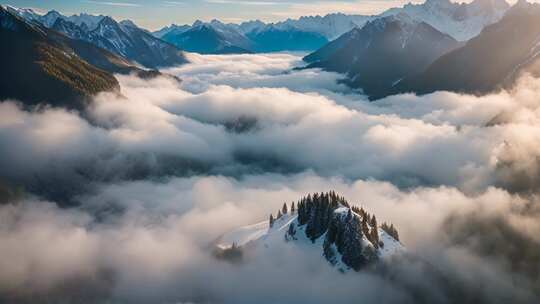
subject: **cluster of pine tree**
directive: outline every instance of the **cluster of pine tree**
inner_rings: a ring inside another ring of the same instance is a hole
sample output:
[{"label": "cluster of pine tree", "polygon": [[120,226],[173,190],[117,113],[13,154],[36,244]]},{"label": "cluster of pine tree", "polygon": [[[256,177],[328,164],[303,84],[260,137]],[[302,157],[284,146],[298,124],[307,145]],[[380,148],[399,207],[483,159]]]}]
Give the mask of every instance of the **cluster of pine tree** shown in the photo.
[{"label": "cluster of pine tree", "polygon": [[[305,235],[313,242],[326,233],[323,248],[325,257],[332,263],[336,263],[337,252],[341,255],[341,261],[356,271],[378,259],[377,249],[384,245],[379,239],[377,218],[360,207],[350,205],[344,197],[338,195],[333,191],[309,194],[298,201],[295,206],[294,202],[288,207],[287,203],[279,210],[276,217],[270,214],[270,227],[274,226],[274,222],[290,212],[291,214],[298,213],[298,227],[305,226]],[[399,241],[398,233],[393,224],[382,223],[381,228],[394,238]],[[285,240],[296,239],[296,225],[292,222],[285,236]],[[348,208],[347,213],[334,211],[343,207]],[[366,238],[372,246],[364,242]]]},{"label": "cluster of pine tree", "polygon": [[336,250],[340,253],[342,262],[356,271],[358,271],[364,266],[377,260],[377,256],[375,247],[366,246],[363,241],[364,229],[365,223],[349,208],[346,216],[342,213],[334,214],[327,231],[323,247],[325,257],[330,261],[335,263]]},{"label": "cluster of pine tree", "polygon": [[399,241],[400,241],[398,232],[396,228],[395,228],[393,224],[387,224],[386,222],[381,225],[381,229],[382,229],[396,240]]},{"label": "cluster of pine tree", "polygon": [[378,248],[381,244],[379,240],[378,227],[377,221],[375,215],[371,215],[365,211],[362,207],[352,206],[352,211],[360,216],[362,220],[362,231],[368,240],[372,243],[375,248]]},{"label": "cluster of pine tree", "polygon": [[301,199],[298,203],[298,221],[300,226],[307,225],[305,231],[307,237],[314,241],[327,231],[330,221],[335,210],[342,206],[349,207],[348,203],[344,198],[337,195],[334,191],[332,191],[325,193],[317,193],[311,194]]},{"label": "cluster of pine tree", "polygon": [[[350,205],[344,197],[338,195],[333,191],[309,194],[298,201],[295,208],[294,202],[290,205],[290,214],[297,213],[298,227],[305,226],[305,235],[313,242],[326,233],[323,249],[325,257],[335,264],[337,253],[341,254],[341,259],[343,263],[357,271],[366,265],[377,259],[377,249],[385,245],[379,240],[378,225],[375,215],[370,214],[360,207]],[[270,214],[270,227],[274,227],[274,221],[289,213],[289,207],[285,202],[283,206],[278,212],[276,218]],[[392,224],[382,223],[381,228],[394,238],[399,241],[397,229]],[[295,239],[297,227],[292,222],[285,238]],[[340,207],[348,208],[348,213],[334,212]],[[372,246],[364,244],[366,238]]]}]

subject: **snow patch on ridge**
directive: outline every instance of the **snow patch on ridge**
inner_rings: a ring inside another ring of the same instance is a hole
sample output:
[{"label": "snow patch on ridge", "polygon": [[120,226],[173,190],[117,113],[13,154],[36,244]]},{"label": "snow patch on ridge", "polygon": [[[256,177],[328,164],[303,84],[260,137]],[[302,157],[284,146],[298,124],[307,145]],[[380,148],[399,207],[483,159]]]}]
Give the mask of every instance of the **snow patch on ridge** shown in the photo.
[{"label": "snow patch on ridge", "polygon": [[[326,232],[314,241],[310,240],[305,233],[306,225],[299,226],[298,217],[296,213],[288,213],[275,220],[271,228],[268,220],[254,224],[236,228],[220,237],[216,244],[219,249],[227,249],[233,247],[233,245],[240,247],[253,247],[257,250],[263,250],[279,246],[295,246],[295,249],[311,254],[318,250],[321,258],[328,262],[341,272],[346,272],[351,270],[352,268],[343,263],[341,255],[333,243],[335,255],[328,261],[323,254],[323,247],[326,236]],[[406,249],[402,244],[379,227],[378,229],[379,237],[382,246],[378,248],[377,252],[379,259],[384,260],[405,253]],[[333,212],[339,216],[346,217],[350,209],[346,207],[340,207]],[[365,246],[373,247],[370,241],[363,235],[362,240]],[[296,233],[291,236],[288,231],[291,224],[295,227]],[[359,215],[353,212],[355,216]]]}]

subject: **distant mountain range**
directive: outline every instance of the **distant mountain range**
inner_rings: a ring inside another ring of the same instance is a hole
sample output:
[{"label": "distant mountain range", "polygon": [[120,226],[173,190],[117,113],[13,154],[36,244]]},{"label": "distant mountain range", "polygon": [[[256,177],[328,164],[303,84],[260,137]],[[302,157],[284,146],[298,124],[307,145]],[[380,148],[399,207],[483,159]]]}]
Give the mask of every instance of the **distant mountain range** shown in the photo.
[{"label": "distant mountain range", "polygon": [[[110,64],[113,65],[114,55],[109,56],[88,43],[84,45],[74,44],[69,40],[39,24],[26,23],[22,18],[10,13],[0,6],[0,64],[2,68],[0,75],[0,99],[12,98],[23,101],[25,105],[33,105],[45,102],[57,106],[78,109],[82,109],[87,102],[87,98],[102,91],[119,91],[119,84],[113,75],[90,64],[77,54],[77,50],[86,48],[88,53],[98,54],[104,62],[110,60]],[[116,63],[120,66],[124,63],[120,60]]]},{"label": "distant mountain range", "polygon": [[470,3],[454,3],[447,0],[429,0],[422,4],[408,4],[403,7],[390,9],[378,15],[368,16],[360,15],[331,14],[324,16],[311,16],[288,20],[276,23],[265,23],[259,20],[246,22],[239,24],[225,24],[217,20],[206,23],[197,20],[193,25],[171,25],[155,32],[155,36],[171,43],[182,49],[208,54],[230,53],[235,52],[240,53],[286,51],[311,51],[316,50],[333,40],[355,28],[362,28],[367,22],[381,18],[405,13],[415,20],[425,22],[440,32],[450,35],[458,41],[465,41],[479,34],[485,26],[498,21],[510,6],[503,0],[475,0]]},{"label": "distant mountain range", "polygon": [[[138,69],[137,65],[151,69],[188,62],[182,49],[203,54],[222,54],[316,50],[303,59],[308,63],[307,68],[319,68],[346,74],[346,84],[363,90],[371,100],[402,92],[426,93],[441,90],[475,93],[483,93],[512,84],[516,77],[524,71],[540,73],[540,64],[537,59],[540,40],[537,21],[540,17],[538,6],[521,1],[511,7],[503,0],[475,0],[470,3],[453,3],[448,0],[429,0],[424,3],[391,9],[376,16],[333,14],[322,17],[308,17],[269,24],[259,21],[251,21],[238,24],[226,24],[216,20],[209,22],[196,21],[192,26],[171,25],[152,34],[128,20],[117,22],[110,17],[84,14],[65,16],[55,11],[42,15],[31,10],[6,7],[2,14],[25,24],[29,29],[47,34],[41,36],[40,41],[89,64],[89,68],[96,68],[108,74],[94,73],[110,80],[110,73],[135,73],[144,77],[152,77],[160,72]],[[116,87],[115,80],[111,80],[112,86],[93,86],[94,90],[79,88],[80,93],[89,94]],[[9,22],[5,21],[3,31],[9,30]],[[34,57],[42,55],[21,53]],[[13,34],[5,33],[4,39]],[[94,85],[100,81],[93,79]],[[12,98],[18,95],[9,93]]]},{"label": "distant mountain range", "polygon": [[179,28],[173,29],[160,38],[178,47],[190,52],[195,52],[203,54],[221,54],[244,53],[251,53],[252,46],[252,42],[245,36],[233,29],[226,26],[218,21],[214,21],[208,24],[200,22],[196,22],[193,26],[187,29]]},{"label": "distant mountain range", "polygon": [[12,7],[7,7],[8,11],[21,17],[30,22],[34,22],[39,23],[46,27],[62,33],[71,38],[86,41],[120,56],[128,60],[139,64],[148,68],[156,68],[182,64],[187,62],[183,52],[174,46],[162,40],[155,37],[145,30],[138,27],[132,22],[127,20],[118,23],[110,17],[101,15],[96,16],[84,14],[69,16],[65,16],[56,11],[51,11],[44,15],[40,15],[29,9],[20,9]]},{"label": "distant mountain range", "polygon": [[187,51],[196,52],[204,54],[250,53],[258,52],[293,51],[307,51],[316,49],[329,41],[325,36],[320,33],[302,30],[292,27],[268,25],[258,21],[247,23],[241,25],[225,24],[216,20],[206,23],[198,21],[191,26],[178,26],[174,25],[156,32],[155,35],[168,42]]},{"label": "distant mountain range", "polygon": [[[478,94],[484,94],[498,89],[511,87],[517,78],[525,72],[540,75],[540,18],[540,5],[521,0],[509,9],[506,3],[498,0],[477,0],[470,3],[457,5],[446,0],[430,0],[422,5],[407,5],[402,9],[392,9],[383,14],[388,16],[369,21],[362,29],[355,28],[304,58],[310,68],[318,68],[347,74],[346,83],[353,87],[362,89],[367,96],[372,100],[399,93],[409,92],[423,94],[442,90]],[[479,34],[462,43],[440,30],[443,24],[459,37],[468,37],[478,31]],[[444,21],[444,18],[438,18],[438,28],[427,21],[441,15],[435,12],[446,12],[454,21]],[[463,19],[462,28],[448,26]],[[483,11],[494,19],[479,17]],[[488,25],[480,26],[484,21]],[[468,25],[470,30],[464,30]]]},{"label": "distant mountain range", "polygon": [[265,23],[259,20],[243,22],[239,24],[225,23],[215,20],[208,22],[197,21],[190,25],[170,25],[152,33],[138,27],[129,20],[118,22],[107,16],[84,14],[65,16],[53,10],[42,16],[30,9],[7,8],[25,19],[39,22],[45,26],[60,31],[73,38],[84,40],[106,49],[129,60],[150,68],[185,63],[185,59],[178,49],[205,54],[220,54],[289,51],[314,51],[355,28],[361,28],[369,21],[405,13],[413,19],[424,22],[441,32],[449,35],[458,41],[466,41],[479,34],[485,26],[498,21],[509,7],[505,0],[475,0],[470,3],[454,3],[447,0],[428,0],[422,4],[408,4],[403,7],[390,9],[378,15],[359,15],[331,14],[323,16],[305,16],[298,19],[290,19],[275,23]]}]

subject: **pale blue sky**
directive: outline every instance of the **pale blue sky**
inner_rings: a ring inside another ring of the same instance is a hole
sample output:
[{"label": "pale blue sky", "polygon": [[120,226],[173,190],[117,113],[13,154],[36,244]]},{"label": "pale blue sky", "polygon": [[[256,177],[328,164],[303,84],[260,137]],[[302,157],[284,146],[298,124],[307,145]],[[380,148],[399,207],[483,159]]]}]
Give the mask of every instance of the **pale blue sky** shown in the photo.
[{"label": "pale blue sky", "polygon": [[130,19],[143,27],[154,30],[172,23],[182,24],[191,23],[198,19],[207,21],[214,18],[229,22],[238,22],[247,20],[258,19],[265,21],[277,21],[289,18],[296,18],[303,15],[314,15],[335,12],[341,12],[353,14],[371,14],[380,12],[390,7],[400,6],[409,2],[423,2],[423,0],[0,0],[0,4],[8,4],[20,7],[30,7],[43,12],[54,9],[66,14],[73,14],[83,12],[110,15],[117,19]]}]

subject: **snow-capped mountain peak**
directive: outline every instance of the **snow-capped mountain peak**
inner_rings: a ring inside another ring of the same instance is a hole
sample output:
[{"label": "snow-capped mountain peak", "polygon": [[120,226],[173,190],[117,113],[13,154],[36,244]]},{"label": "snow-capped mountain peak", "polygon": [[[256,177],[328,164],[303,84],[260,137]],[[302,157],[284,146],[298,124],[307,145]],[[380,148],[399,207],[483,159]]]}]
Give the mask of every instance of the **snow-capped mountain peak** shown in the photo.
[{"label": "snow-capped mountain peak", "polygon": [[446,0],[428,0],[422,4],[407,4],[400,8],[393,8],[383,12],[380,16],[396,15],[400,13],[405,13],[417,20],[426,22],[441,32],[446,33],[450,35],[459,41],[465,41],[478,35],[485,26],[499,21],[508,9],[509,5],[503,0],[476,0],[470,3],[457,3]]},{"label": "snow-capped mountain peak", "polygon": [[197,20],[193,22],[192,27],[197,27],[202,25],[206,23],[200,20]]},{"label": "snow-capped mountain peak", "polygon": [[332,192],[310,195],[298,201],[297,210],[292,204],[290,211],[286,205],[278,213],[276,218],[271,217],[270,220],[251,225],[238,228],[224,235],[217,241],[216,245],[219,250],[226,250],[232,247],[264,251],[270,248],[283,248],[280,246],[292,246],[308,254],[317,254],[339,270],[344,271],[354,270],[358,271],[369,264],[390,258],[397,255],[405,253],[405,248],[399,241],[397,232],[394,227],[386,224],[378,226],[375,217],[356,207],[350,207],[346,201]]},{"label": "snow-capped mountain peak", "polygon": [[131,20],[125,20],[119,23],[109,16],[97,15],[93,15],[82,13],[78,15],[66,16],[54,10],[50,11],[44,15],[32,14],[32,10],[12,8],[10,9],[19,17],[23,18],[30,24],[34,24],[38,23],[48,28],[51,28],[66,35],[71,38],[85,41],[135,62],[150,68],[181,64],[186,62],[184,55],[179,49],[153,36],[145,30],[138,28]]},{"label": "snow-capped mountain peak", "polygon": [[237,26],[240,31],[241,32],[245,34],[253,31],[263,27],[266,25],[265,23],[259,20],[253,20],[255,21],[250,21],[244,22]]},{"label": "snow-capped mountain peak", "polygon": [[13,6],[9,5],[5,5],[7,6],[4,6],[7,11],[22,18],[26,20],[35,20],[42,16],[31,8],[20,8]]},{"label": "snow-capped mountain peak", "polygon": [[138,27],[133,21],[129,20],[122,20],[122,21],[118,23],[122,26],[134,28],[138,28]]},{"label": "snow-capped mountain peak", "polygon": [[192,27],[189,25],[183,25],[171,24],[171,25],[154,32],[152,34],[156,37],[161,39],[162,38],[166,35],[170,33],[175,33],[179,34],[184,32],[190,29]]},{"label": "snow-capped mountain peak", "polygon": [[89,30],[93,30],[105,16],[101,15],[94,15],[83,13],[77,15],[65,16],[56,10],[52,10],[43,15],[38,13],[30,8],[19,8],[12,6],[6,6],[6,9],[10,12],[28,21],[36,21],[42,24],[47,27],[52,27],[59,18],[71,22],[76,25],[87,28]]},{"label": "snow-capped mountain peak", "polygon": [[57,19],[62,17],[62,16],[58,11],[52,10],[51,10],[43,16],[38,19],[41,23],[47,27],[52,27],[54,23],[55,23]]},{"label": "snow-capped mountain peak", "polygon": [[451,9],[452,7],[452,2],[449,0],[426,0],[426,2],[424,4],[427,8],[432,9]]},{"label": "snow-capped mountain peak", "polygon": [[421,21],[418,20],[411,17],[411,16],[404,12],[399,12],[398,14],[386,16],[387,17],[378,18],[372,21],[369,21],[366,25],[366,26],[373,25],[377,25],[383,27],[390,23],[394,23],[398,24],[401,28],[412,27],[418,25]]},{"label": "snow-capped mountain peak", "polygon": [[88,29],[88,30],[92,30],[96,28],[99,23],[105,16],[101,15],[92,15],[84,13],[82,13],[78,15],[73,15],[69,17],[67,17],[68,20],[74,23],[79,26],[85,25]]}]

